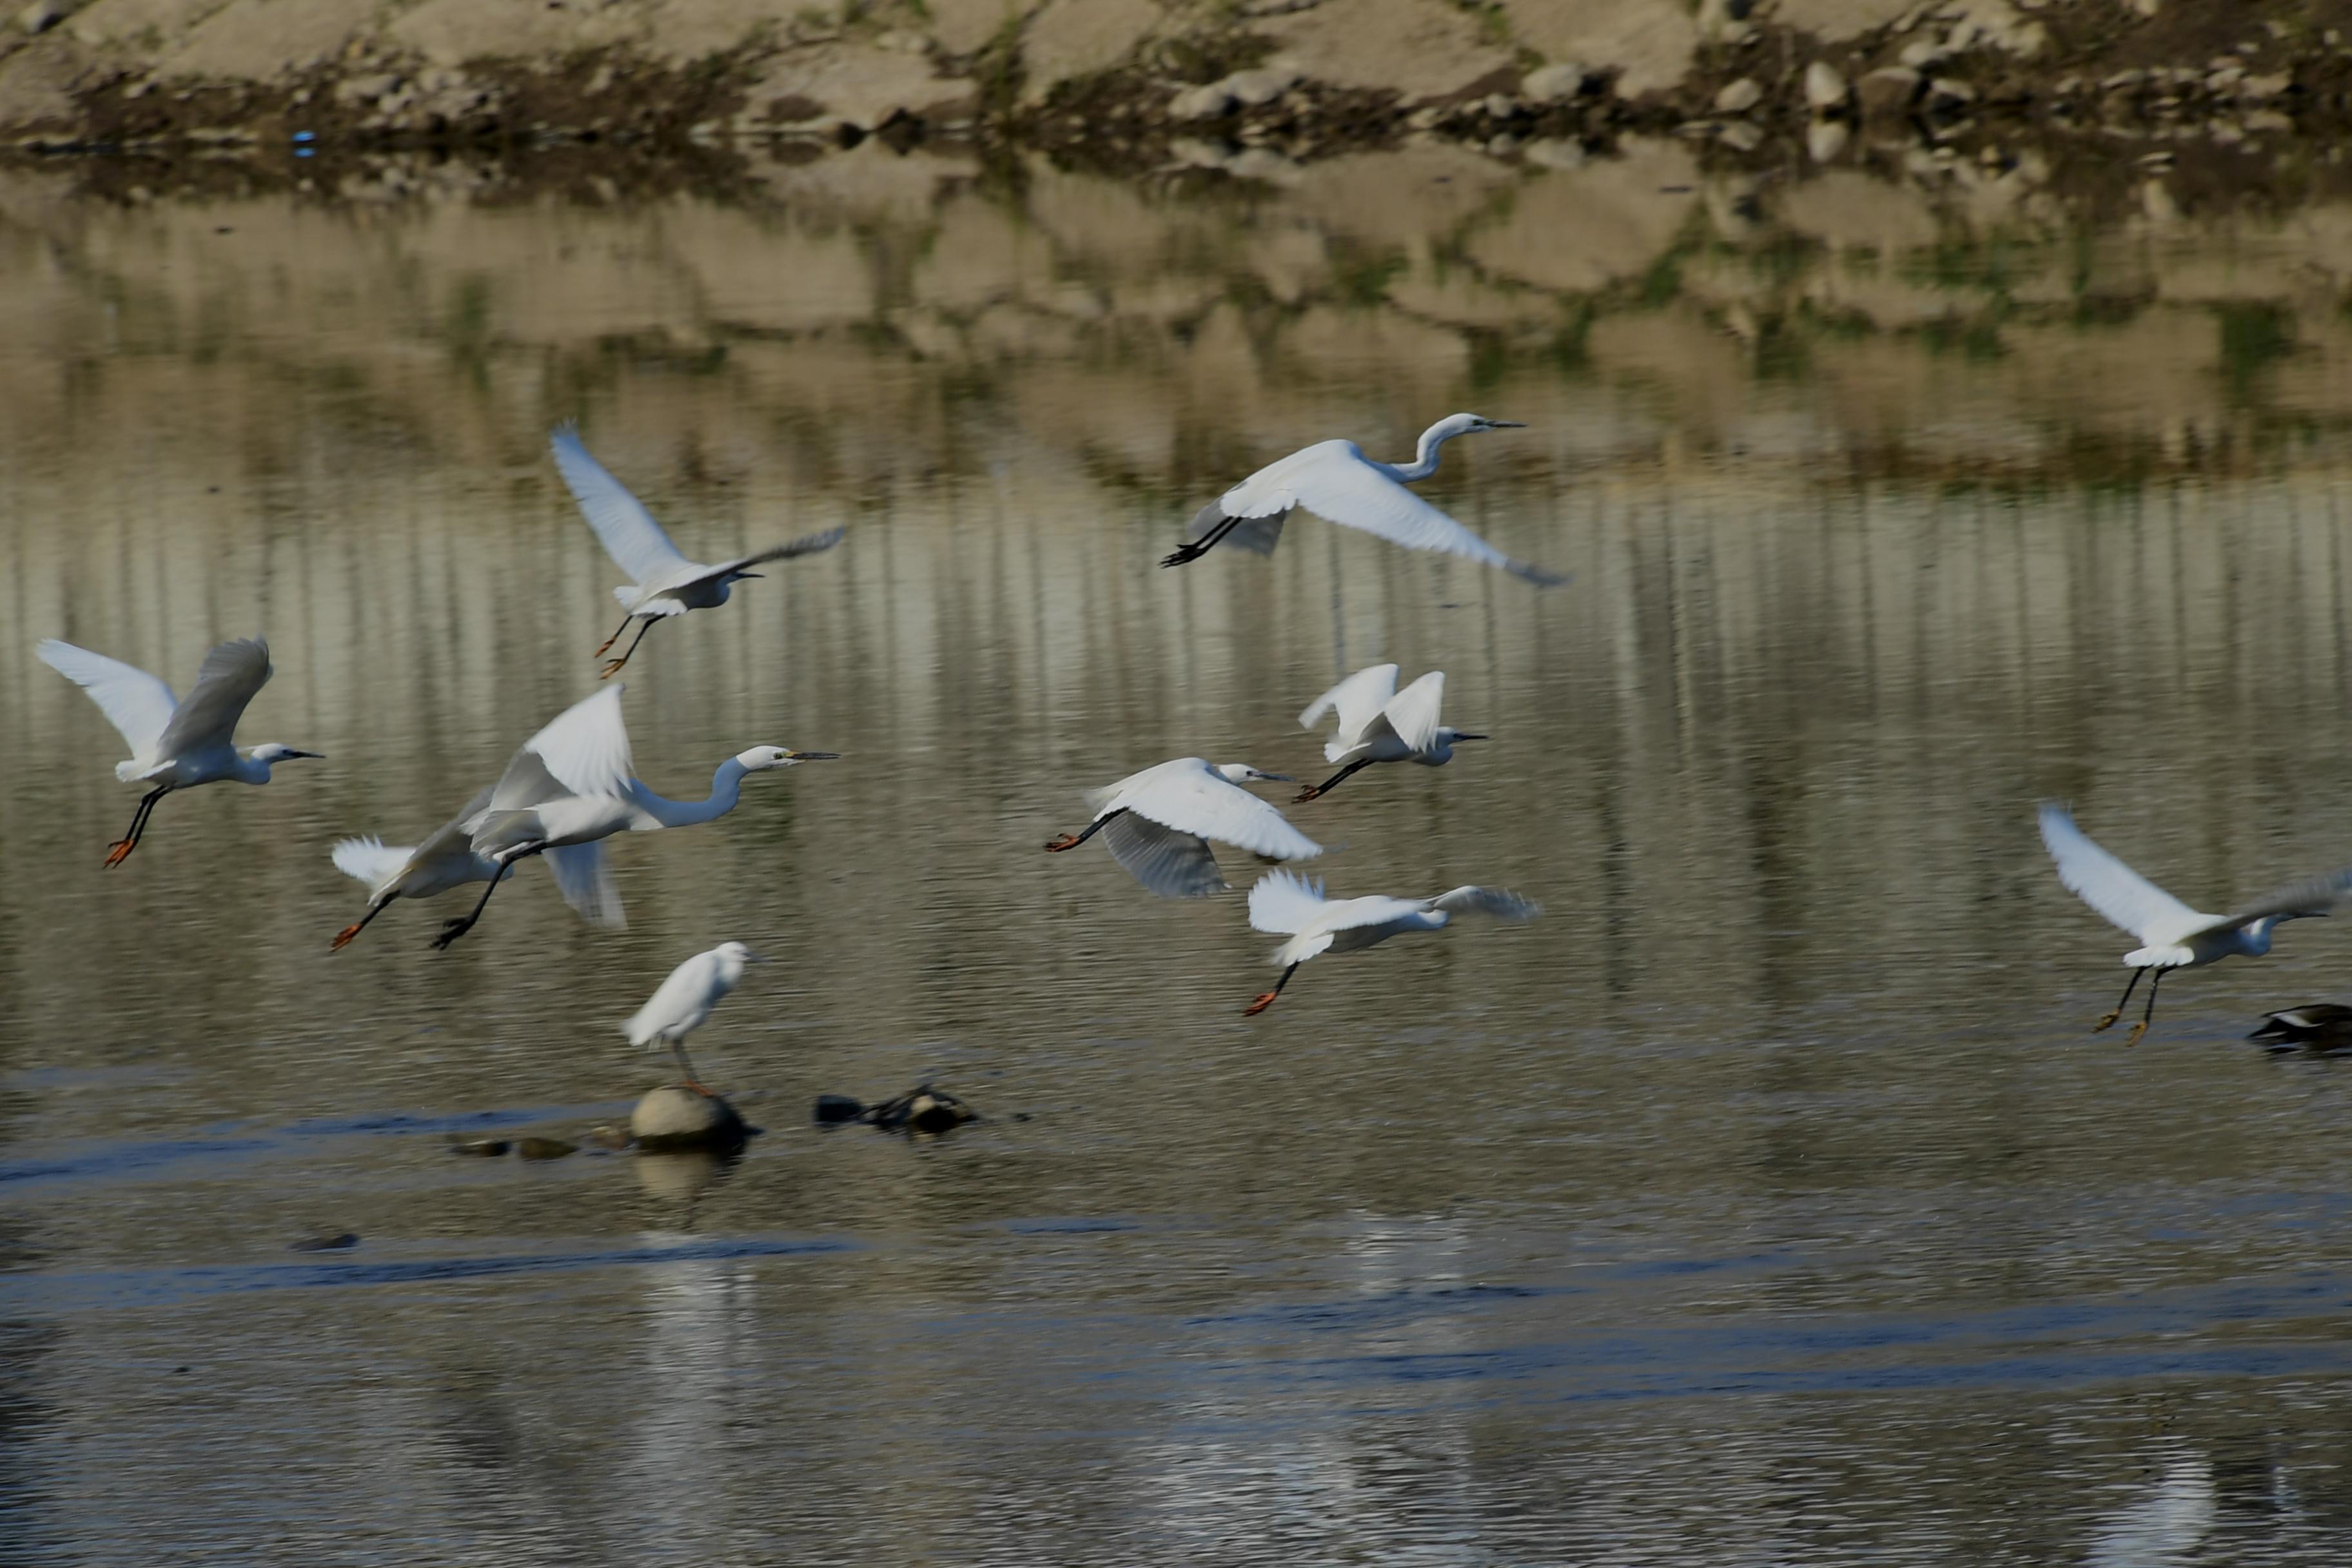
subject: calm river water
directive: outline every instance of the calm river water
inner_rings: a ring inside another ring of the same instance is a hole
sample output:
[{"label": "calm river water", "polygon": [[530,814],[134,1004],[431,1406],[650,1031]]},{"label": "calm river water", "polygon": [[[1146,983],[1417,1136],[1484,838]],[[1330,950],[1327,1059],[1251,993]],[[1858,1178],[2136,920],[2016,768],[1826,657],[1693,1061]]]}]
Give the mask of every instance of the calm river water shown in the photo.
[{"label": "calm river water", "polygon": [[[2352,1068],[2243,1043],[2265,1009],[2352,995],[2352,929],[2292,925],[2273,957],[2177,978],[2145,1043],[2091,1034],[2129,945],[2057,887],[2032,829],[2042,796],[2200,908],[2352,858],[2352,510],[2333,215],[2162,232],[1824,182],[1728,190],[1668,147],[1552,172],[1422,150],[1245,184],[994,172],[868,145],[713,195],[630,200],[589,180],[513,194],[430,164],[285,190],[89,195],[68,170],[0,181],[0,1560],[77,1563],[2342,1563],[2352,1528]],[[719,824],[615,845],[627,931],[589,931],[530,867],[462,944],[425,947],[456,900],[394,909],[333,955],[364,894],[327,862],[336,836],[428,830],[552,712],[591,689],[616,580],[555,478],[543,437],[562,417],[705,559],[840,522],[848,539],[651,637],[625,679],[638,772],[677,796],[753,743],[842,751],[843,761],[758,776]],[[1381,658],[1446,672],[1449,719],[1496,737],[1443,770],[1380,769],[1295,812],[1337,894],[1511,886],[1548,912],[1310,964],[1262,1019],[1238,1012],[1274,975],[1241,900],[1152,900],[1099,851],[1043,856],[1094,784],[1186,752],[1316,775],[1297,710],[1339,675]],[[1197,505],[1261,461],[1341,433],[1391,457],[1458,406],[1530,426],[1455,444],[1426,493],[1507,551],[1574,575],[1552,591],[1300,520],[1276,553],[1155,567]],[[102,716],[30,652],[56,634],[186,680],[211,641],[263,632],[278,666],[241,732],[328,755],[167,801],[133,860],[100,869],[133,803]],[[588,1152],[541,1163],[456,1156],[449,1139],[609,1121],[666,1073],[614,1027],[684,955],[731,937],[772,955],[693,1041],[698,1065],[768,1129],[731,1166]],[[815,1093],[877,1098],[930,1078],[986,1118],[935,1142],[809,1126]]]}]

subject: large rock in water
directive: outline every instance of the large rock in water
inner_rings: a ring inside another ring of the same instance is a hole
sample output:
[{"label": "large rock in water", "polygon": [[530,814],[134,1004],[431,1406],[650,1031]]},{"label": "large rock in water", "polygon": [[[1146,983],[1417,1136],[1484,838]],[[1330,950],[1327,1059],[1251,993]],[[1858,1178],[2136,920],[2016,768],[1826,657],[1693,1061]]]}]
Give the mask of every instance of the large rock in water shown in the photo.
[{"label": "large rock in water", "polygon": [[751,1131],[731,1106],[720,1098],[677,1086],[667,1086],[652,1090],[641,1099],[631,1113],[630,1131],[640,1148],[652,1153],[686,1150],[730,1150],[743,1145]]}]

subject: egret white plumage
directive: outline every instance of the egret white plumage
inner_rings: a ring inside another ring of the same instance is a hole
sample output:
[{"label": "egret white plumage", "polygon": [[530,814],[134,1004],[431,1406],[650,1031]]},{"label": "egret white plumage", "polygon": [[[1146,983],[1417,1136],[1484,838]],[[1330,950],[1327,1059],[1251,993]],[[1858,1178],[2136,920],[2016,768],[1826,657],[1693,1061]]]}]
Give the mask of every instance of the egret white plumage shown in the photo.
[{"label": "egret white plumage", "polygon": [[1213,764],[1199,757],[1184,757],[1155,765],[1085,795],[1093,818],[1081,833],[1065,834],[1043,847],[1050,852],[1072,849],[1100,832],[1118,862],[1146,888],[1164,898],[1202,897],[1226,888],[1206,840],[1213,839],[1277,859],[1304,859],[1321,854],[1321,847],[1298,831],[1276,807],[1239,786],[1253,780],[1294,782],[1244,763]]},{"label": "egret white plumage", "polygon": [[1358,671],[1318,698],[1298,718],[1302,727],[1313,730],[1328,711],[1338,710],[1338,730],[1324,749],[1328,763],[1346,764],[1333,777],[1301,791],[1294,799],[1298,803],[1318,798],[1360,769],[1377,763],[1409,762],[1434,767],[1450,762],[1454,742],[1487,740],[1486,735],[1458,731],[1438,723],[1444,680],[1443,671],[1430,671],[1399,692],[1394,688],[1399,667],[1390,662]]},{"label": "egret white plumage", "polygon": [[734,582],[763,575],[745,569],[762,563],[815,553],[830,549],[844,534],[837,527],[713,565],[689,560],[679,551],[646,508],[588,452],[568,422],[551,433],[551,446],[558,468],[584,516],[613,560],[635,580],[613,590],[626,612],[622,625],[595,652],[603,656],[634,621],[643,622],[625,654],[605,663],[602,675],[607,679],[624,667],[656,620],[726,604]]},{"label": "egret white plumage", "polygon": [[736,807],[744,775],[807,761],[834,759],[840,753],[800,751],[771,745],[751,748],[719,763],[709,797],[699,802],[674,801],[656,795],[633,775],[629,742],[618,700],[625,688],[613,685],[579,702],[549,722],[516,752],[468,833],[471,850],[493,862],[498,870],[469,915],[448,921],[432,945],[443,949],[476,924],[506,872],[520,859],[570,847],[585,847],[587,853],[553,861],[559,879],[603,874],[601,840],[616,833],[688,826],[713,820]]},{"label": "egret white plumage", "polygon": [[768,962],[740,942],[729,942],[688,958],[673,971],[639,1011],[621,1026],[633,1046],[649,1050],[667,1046],[677,1058],[688,1087],[709,1093],[698,1081],[683,1045],[686,1037],[708,1019],[718,1002],[738,987],[747,964]]},{"label": "egret white plumage", "polygon": [[2045,801],[2039,809],[2040,834],[2055,864],[2060,881],[2096,912],[2143,944],[2123,958],[2133,973],[2119,1003],[2093,1027],[2096,1033],[2115,1025],[2142,975],[2152,973],[2149,996],[2126,1044],[2136,1044],[2149,1027],[2162,973],[2173,969],[2200,967],[2233,955],[2260,956],[2269,952],[2275,926],[2288,920],[2327,915],[2352,892],[2352,867],[2282,889],[2227,916],[2197,912],[2144,878],[2083,833],[2063,805]]},{"label": "egret white plumage", "polygon": [[1301,963],[1327,951],[1340,952],[1360,951],[1408,932],[1444,929],[1454,914],[1474,912],[1516,921],[1530,921],[1542,911],[1539,905],[1510,890],[1465,885],[1431,898],[1364,897],[1334,900],[1323,897],[1323,885],[1285,870],[1268,872],[1253,886],[1248,900],[1252,928],[1290,937],[1272,956],[1284,968],[1276,986],[1244,1008],[1244,1016],[1261,1013],[1274,1003]]},{"label": "egret white plumage", "polygon": [[1270,553],[1279,541],[1282,523],[1294,508],[1302,508],[1332,522],[1360,530],[1408,548],[1445,552],[1504,570],[1539,585],[1554,585],[1565,579],[1538,566],[1512,559],[1404,486],[1434,474],[1444,443],[1459,436],[1524,426],[1462,412],[1442,419],[1422,433],[1413,463],[1396,466],[1369,458],[1354,442],[1338,438],[1317,443],[1268,465],[1234,486],[1195,515],[1183,546],[1162,560],[1162,566],[1186,564],[1226,539],[1256,553]]},{"label": "egret white plumage", "polygon": [[223,780],[257,785],[269,783],[274,763],[296,758],[320,758],[322,754],[273,742],[237,748],[232,739],[245,709],[273,674],[266,642],[259,638],[230,640],[210,649],[185,700],[178,699],[163,679],[131,665],[51,637],[36,646],[38,658],[83,688],[131,747],[133,755],[115,767],[118,780],[154,784],[141,799],[126,836],[110,845],[105,866],[117,866],[137,847],[156,804],[170,792]]},{"label": "egret white plumage", "polygon": [[[370,886],[370,898],[362,917],[336,934],[331,948],[338,952],[355,939],[375,917],[396,900],[429,898],[459,886],[491,879],[500,872],[497,862],[475,850],[471,836],[490,805],[496,785],[481,789],[458,814],[416,847],[390,847],[374,836],[346,837],[335,843],[331,855],[337,868]],[[625,914],[599,844],[551,848],[544,854],[564,899],[581,917],[593,924],[616,929],[625,925]]]}]

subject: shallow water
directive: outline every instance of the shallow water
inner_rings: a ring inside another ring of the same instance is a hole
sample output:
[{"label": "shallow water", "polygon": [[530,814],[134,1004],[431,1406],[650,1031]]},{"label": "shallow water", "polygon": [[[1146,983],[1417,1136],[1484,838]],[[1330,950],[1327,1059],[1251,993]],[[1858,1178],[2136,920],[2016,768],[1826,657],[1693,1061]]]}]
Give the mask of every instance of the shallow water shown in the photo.
[{"label": "shallow water", "polygon": [[[849,156],[781,174],[772,205],[173,199],[124,208],[10,176],[0,339],[0,726],[11,736],[0,1042],[0,1558],[75,1562],[2339,1563],[2351,1518],[2346,1067],[2242,1042],[2266,1008],[2344,994],[2345,934],[2294,925],[2272,958],[2176,978],[2145,1043],[2084,1032],[2121,986],[2120,940],[2055,886],[2032,827],[2042,795],[2190,900],[2228,900],[2345,858],[2351,591],[2336,338],[2294,225],[2171,236],[1893,230],[1860,250],[1801,228],[1814,185],[1738,224],[1704,180],[1579,273],[1514,278],[1545,230],[1688,174],[1645,151],[1496,194],[1479,170],[1389,165],[1450,192],[1371,254],[1348,168],[1244,198]],[[653,635],[625,679],[638,772],[679,796],[751,743],[844,751],[843,761],[757,777],[721,823],[618,845],[625,933],[580,928],[530,868],[451,952],[425,950],[445,905],[395,907],[341,955],[326,941],[362,904],[324,853],[339,834],[428,829],[593,679],[614,580],[554,479],[542,433],[566,416],[694,551],[849,524],[847,542]],[[1381,658],[1448,671],[1448,719],[1495,735],[1443,771],[1380,769],[1297,811],[1338,893],[1505,884],[1548,912],[1313,963],[1264,1018],[1237,1016],[1273,974],[1239,900],[1153,901],[1097,851],[1044,857],[1090,785],[1185,752],[1313,774],[1297,711],[1339,674]],[[1345,432],[1387,452],[1456,405],[1531,426],[1454,446],[1429,493],[1511,552],[1574,574],[1552,591],[1297,521],[1277,554],[1151,566],[1220,483],[1307,439]],[[28,651],[58,634],[186,679],[209,641],[264,630],[279,667],[242,733],[326,752],[267,787],[172,798],[131,863],[98,868],[132,805],[101,716]],[[613,1028],[685,953],[731,937],[773,954],[695,1041],[698,1064],[769,1129],[741,1161],[461,1159],[449,1140],[610,1120],[663,1073]],[[2000,297],[1992,352],[1840,325],[1795,357],[1726,329],[1720,279]],[[937,1142],[808,1127],[815,1092],[880,1097],[932,1077],[987,1118]],[[2036,325],[2037,264],[2091,296],[2154,289],[2130,324]],[[1795,232],[1822,247],[1793,283],[1769,247]],[[1571,353],[1555,333],[1567,298],[1590,307]]]}]

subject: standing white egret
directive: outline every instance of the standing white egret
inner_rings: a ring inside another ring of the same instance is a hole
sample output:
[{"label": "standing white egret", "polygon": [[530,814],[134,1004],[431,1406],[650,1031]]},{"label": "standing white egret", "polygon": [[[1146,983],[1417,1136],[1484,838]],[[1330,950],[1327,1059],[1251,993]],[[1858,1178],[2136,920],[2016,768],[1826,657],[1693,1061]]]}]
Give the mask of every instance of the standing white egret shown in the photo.
[{"label": "standing white egret", "polygon": [[668,976],[639,1011],[621,1026],[633,1046],[649,1050],[667,1045],[677,1058],[687,1086],[706,1094],[711,1093],[698,1079],[683,1044],[685,1037],[708,1019],[717,1003],[738,986],[748,963],[769,962],[740,942],[731,941],[687,959]]},{"label": "standing white egret", "polygon": [[[629,744],[619,700],[625,687],[613,685],[579,702],[549,722],[515,754],[469,831],[471,848],[499,868],[470,914],[448,921],[431,945],[443,949],[477,924],[497,886],[517,860],[569,847],[586,846],[601,858],[600,840],[617,833],[688,826],[713,820],[736,807],[744,774],[840,755],[772,746],[753,747],[718,764],[709,795],[701,802],[674,801],[656,795],[633,775]],[[573,862],[583,875],[593,868],[601,876],[601,860],[583,856]],[[559,879],[571,876],[559,862]]]},{"label": "standing white egret", "polygon": [[626,652],[605,664],[602,675],[607,679],[624,667],[656,620],[727,603],[733,582],[763,574],[744,569],[766,562],[827,551],[843,537],[840,526],[713,565],[688,560],[644,506],[589,454],[568,422],[551,433],[551,445],[557,466],[584,516],[613,559],[635,582],[614,588],[614,595],[627,612],[620,627],[595,651],[601,657],[627,630],[631,620],[643,622]]},{"label": "standing white egret", "polygon": [[1399,666],[1391,663],[1370,667],[1352,675],[1318,698],[1298,718],[1302,727],[1313,730],[1327,711],[1337,709],[1339,721],[1336,735],[1324,748],[1328,763],[1346,764],[1332,778],[1301,791],[1294,799],[1299,803],[1327,794],[1356,771],[1377,763],[1409,762],[1434,767],[1449,763],[1454,742],[1487,740],[1486,735],[1461,731],[1438,724],[1444,679],[1443,671],[1428,672],[1401,692],[1394,690]]},{"label": "standing white egret", "polygon": [[2126,1044],[2136,1044],[2149,1027],[2162,973],[2170,969],[2205,966],[2232,955],[2261,956],[2270,952],[2274,927],[2286,920],[2326,915],[2352,891],[2352,867],[2285,888],[2227,916],[2197,912],[2145,879],[2080,831],[2064,805],[2046,801],[2039,810],[2040,832],[2063,885],[2097,913],[2144,944],[2124,956],[2133,973],[2118,1004],[2093,1027],[2098,1033],[2116,1023],[2142,973],[2154,973],[2144,1012]]},{"label": "standing white egret", "polygon": [[1213,839],[1276,859],[1304,859],[1321,854],[1321,847],[1294,827],[1278,809],[1239,786],[1249,780],[1294,782],[1243,763],[1214,764],[1189,756],[1157,764],[1085,795],[1093,818],[1081,833],[1063,835],[1043,847],[1056,852],[1076,847],[1100,831],[1117,861],[1148,889],[1165,898],[1203,897],[1226,888],[1206,840]]},{"label": "standing white egret", "polygon": [[1413,463],[1397,466],[1370,459],[1355,443],[1339,438],[1318,443],[1266,466],[1234,486],[1195,515],[1183,546],[1162,560],[1163,567],[1192,562],[1226,538],[1255,552],[1269,553],[1279,542],[1281,525],[1292,509],[1300,507],[1332,522],[1367,531],[1408,548],[1445,552],[1504,570],[1539,585],[1555,585],[1565,579],[1538,566],[1511,559],[1404,486],[1434,474],[1443,443],[1458,436],[1524,426],[1464,413],[1443,418],[1422,434]]},{"label": "standing white egret", "polygon": [[[425,899],[471,882],[488,881],[499,874],[499,864],[474,849],[470,837],[490,805],[496,785],[481,789],[459,814],[415,847],[389,847],[374,836],[346,837],[334,844],[331,856],[337,868],[370,886],[370,898],[362,918],[340,931],[331,948],[338,952],[353,941],[377,915],[397,899]],[[614,930],[625,926],[625,914],[599,843],[550,849],[544,856],[566,901],[587,921]]]},{"label": "standing white egret", "polygon": [[1530,921],[1541,912],[1539,905],[1509,890],[1463,885],[1433,898],[1415,899],[1373,896],[1339,900],[1324,899],[1321,883],[1279,869],[1259,879],[1248,896],[1252,928],[1291,937],[1273,954],[1273,962],[1286,966],[1274,989],[1260,995],[1244,1010],[1246,1016],[1261,1013],[1272,1005],[1300,964],[1326,951],[1346,952],[1370,948],[1401,933],[1444,929],[1455,913],[1475,912],[1515,921]]},{"label": "standing white egret", "polygon": [[168,793],[225,779],[257,785],[269,783],[273,763],[323,755],[273,742],[241,749],[233,744],[233,734],[247,706],[273,674],[266,642],[259,638],[226,641],[207,652],[186,700],[179,700],[162,679],[103,655],[53,638],[41,641],[35,649],[39,659],[85,689],[132,751],[132,757],[116,765],[117,779],[155,785],[141,799],[126,836],[110,845],[105,866],[117,866],[137,847],[155,805]]}]

